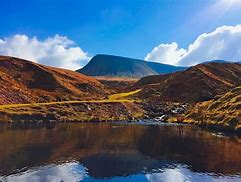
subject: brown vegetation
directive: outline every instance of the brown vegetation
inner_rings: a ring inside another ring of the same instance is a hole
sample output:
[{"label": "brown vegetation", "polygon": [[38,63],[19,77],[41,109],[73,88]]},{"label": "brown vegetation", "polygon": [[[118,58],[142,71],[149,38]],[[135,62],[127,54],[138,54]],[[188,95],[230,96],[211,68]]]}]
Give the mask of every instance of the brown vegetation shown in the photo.
[{"label": "brown vegetation", "polygon": [[212,99],[217,95],[225,93],[236,86],[241,85],[241,64],[235,63],[209,63],[207,64],[201,64],[190,68],[185,71],[164,75],[152,76],[145,77],[141,79],[132,87],[132,89],[143,88],[136,96],[141,99],[166,101],[185,102],[193,103],[194,102],[206,101]]},{"label": "brown vegetation", "polygon": [[[62,122],[73,121],[111,121],[118,120],[149,119],[157,119],[162,122],[167,120],[177,122],[191,123],[237,131],[241,130],[240,116],[241,110],[241,88],[237,86],[241,86],[241,64],[235,63],[215,63],[201,64],[190,68],[185,71],[162,75],[145,77],[136,82],[135,79],[114,78],[104,77],[92,78],[72,71],[45,66],[35,63],[16,58],[0,56],[0,105],[0,117],[2,122],[43,122],[58,121]],[[196,102],[210,100],[210,101],[199,103],[195,105]],[[188,103],[193,103],[193,107],[190,107]],[[225,95],[217,96],[225,93]],[[184,113],[189,108],[188,112]],[[175,116],[175,118],[169,118]]]},{"label": "brown vegetation", "polygon": [[228,92],[225,94],[217,96],[212,100],[209,101],[196,104],[195,106],[189,109],[186,114],[176,118],[172,118],[168,121],[174,122],[178,122],[191,123],[209,127],[210,128],[222,129],[226,130],[235,131],[241,132],[241,87],[237,87],[232,90]]},{"label": "brown vegetation", "polygon": [[114,92],[118,91],[117,92],[121,91],[126,87],[128,87],[138,81],[139,80],[135,78],[131,78],[115,77],[93,77],[96,79],[108,88],[112,90]]},{"label": "brown vegetation", "polygon": [[81,74],[73,71],[56,68],[45,66],[39,64],[17,58],[2,56],[0,58],[0,104],[21,103],[44,102],[54,101],[71,100],[86,100],[106,97],[108,92],[104,85],[95,79]]},{"label": "brown vegetation", "polygon": [[73,103],[51,104],[45,104],[35,105],[37,104],[29,105],[22,105],[19,107],[0,107],[0,114],[1,122],[75,122],[98,121],[115,121],[130,120],[139,119],[143,117],[144,111],[138,103],[130,102],[112,101],[106,102],[79,102]]}]

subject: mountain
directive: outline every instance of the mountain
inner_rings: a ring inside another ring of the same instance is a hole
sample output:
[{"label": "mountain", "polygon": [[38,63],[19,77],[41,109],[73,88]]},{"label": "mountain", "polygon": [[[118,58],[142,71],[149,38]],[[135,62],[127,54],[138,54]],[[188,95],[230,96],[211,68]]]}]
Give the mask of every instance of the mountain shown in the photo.
[{"label": "mountain", "polygon": [[174,119],[174,118],[170,119],[170,121],[174,122],[178,122],[191,123],[214,128],[232,131],[241,131],[241,86],[239,86],[224,94],[216,96],[214,99],[209,101],[200,103],[195,105],[195,106],[190,108],[185,115],[179,117]]},{"label": "mountain", "polygon": [[91,76],[98,76],[119,77],[126,77],[139,78],[144,76],[170,73],[178,71],[188,69],[185,67],[178,67],[170,65],[151,62],[135,59],[117,56],[109,55],[101,55],[101,54],[93,57],[86,66],[81,69],[76,71],[83,74]]},{"label": "mountain", "polygon": [[67,100],[72,99],[72,100],[76,99],[80,100],[84,99],[99,98],[103,97],[107,92],[104,85],[95,79],[73,71],[45,66],[32,62],[17,58],[4,56],[0,56],[0,104],[21,103],[41,102],[52,101]]},{"label": "mountain", "polygon": [[142,88],[141,93],[140,91],[136,96],[142,99],[167,101],[184,102],[189,102],[189,103],[209,100],[213,98],[218,94],[222,94],[237,86],[241,85],[241,64],[237,63],[220,63],[213,62],[209,63],[201,64],[188,68],[187,70],[169,74],[163,75],[148,76],[140,79],[131,89],[137,89]]},{"label": "mountain", "polygon": [[214,62],[219,63],[239,63],[240,65],[241,61],[232,61],[218,60],[209,60],[211,61],[206,61],[201,63],[201,64]]}]

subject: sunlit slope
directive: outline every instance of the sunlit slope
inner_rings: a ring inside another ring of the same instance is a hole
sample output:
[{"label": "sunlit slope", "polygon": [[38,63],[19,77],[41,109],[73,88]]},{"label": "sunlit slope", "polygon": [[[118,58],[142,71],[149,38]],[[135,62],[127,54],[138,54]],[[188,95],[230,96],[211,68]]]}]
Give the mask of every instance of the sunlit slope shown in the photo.
[{"label": "sunlit slope", "polygon": [[141,79],[130,89],[137,89],[142,88],[142,91],[137,94],[139,98],[143,99],[152,100],[182,102],[187,102],[191,103],[195,102],[206,101],[212,99],[217,95],[226,93],[231,89],[241,85],[241,64],[235,63],[207,63],[194,66],[186,70],[166,75],[150,76]]},{"label": "sunlit slope", "polygon": [[141,105],[140,100],[136,100],[130,99],[127,97],[140,91],[139,89],[135,91],[129,92],[110,95],[108,99],[92,100],[73,100],[69,101],[47,102],[40,103],[18,104],[10,104],[0,105],[0,122],[49,122],[54,121],[58,122],[89,121],[109,121],[126,120],[139,119],[144,116],[144,111]]},{"label": "sunlit slope", "polygon": [[210,127],[213,127],[219,129],[225,129],[235,131],[241,131],[241,86],[239,86],[230,91],[225,94],[217,96],[212,100],[205,102],[197,104],[195,107],[190,108],[188,112],[184,115],[178,118],[173,118],[169,121],[179,122],[192,123]]},{"label": "sunlit slope", "polygon": [[26,103],[39,102],[61,101],[64,100],[87,100],[95,98],[102,98],[106,96],[108,91],[105,88],[100,82],[95,79],[70,70],[60,69],[42,65],[32,62],[17,58],[2,56],[0,56],[0,104]]}]

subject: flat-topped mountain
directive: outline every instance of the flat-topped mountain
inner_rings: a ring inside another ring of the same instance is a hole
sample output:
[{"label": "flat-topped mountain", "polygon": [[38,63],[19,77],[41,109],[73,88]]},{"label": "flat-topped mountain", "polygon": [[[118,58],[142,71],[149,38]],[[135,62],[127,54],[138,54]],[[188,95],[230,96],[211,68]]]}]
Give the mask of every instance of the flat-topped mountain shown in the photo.
[{"label": "flat-topped mountain", "polygon": [[126,77],[139,78],[145,76],[152,75],[165,74],[174,72],[187,69],[186,67],[178,67],[170,65],[151,62],[136,59],[117,56],[109,55],[101,55],[101,54],[93,57],[86,66],[81,69],[76,71],[83,74],[91,76],[98,76],[119,77]]},{"label": "flat-topped mountain", "polygon": [[188,68],[187,70],[165,75],[158,75],[145,77],[141,79],[135,84],[133,89],[142,88],[142,91],[138,93],[138,97],[145,99],[164,100],[168,101],[187,102],[196,102],[209,100],[213,98],[217,95],[222,94],[227,92],[231,89],[237,86],[241,85],[241,64],[237,63],[221,63],[211,62],[209,63],[201,64]]},{"label": "flat-topped mountain", "polygon": [[32,62],[17,58],[4,56],[0,56],[0,104],[19,103],[43,102],[48,101],[56,101],[74,99],[83,100],[81,99],[101,98],[106,92],[105,87],[100,82],[95,79],[73,71],[56,68],[45,66]]}]

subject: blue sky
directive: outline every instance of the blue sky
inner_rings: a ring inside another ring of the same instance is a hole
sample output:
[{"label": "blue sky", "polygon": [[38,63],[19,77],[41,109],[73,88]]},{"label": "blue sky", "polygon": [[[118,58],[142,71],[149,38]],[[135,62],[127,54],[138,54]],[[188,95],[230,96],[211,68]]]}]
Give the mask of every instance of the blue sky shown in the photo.
[{"label": "blue sky", "polygon": [[[193,43],[200,34],[212,32],[217,28],[225,25],[234,26],[241,24],[241,15],[240,0],[57,0],[23,0],[19,1],[13,0],[1,1],[0,19],[1,23],[0,39],[4,40],[4,38],[13,36],[17,34],[25,35],[29,38],[36,37],[40,41],[56,35],[65,36],[70,40],[75,42],[75,46],[79,46],[90,57],[100,53],[119,55],[143,59],[156,46],[160,44],[170,44],[175,41],[179,48],[187,49],[189,45]],[[223,7],[217,7],[215,10],[215,5],[223,1]],[[232,5],[226,1],[232,2]]]}]

